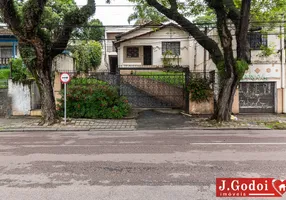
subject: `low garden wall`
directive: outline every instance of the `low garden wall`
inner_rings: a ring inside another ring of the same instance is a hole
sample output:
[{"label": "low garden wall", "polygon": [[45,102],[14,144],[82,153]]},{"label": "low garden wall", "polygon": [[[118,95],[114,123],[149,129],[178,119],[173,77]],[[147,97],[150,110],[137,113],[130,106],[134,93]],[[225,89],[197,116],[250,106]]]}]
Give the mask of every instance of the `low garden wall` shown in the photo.
[{"label": "low garden wall", "polygon": [[11,114],[14,115],[30,115],[31,107],[31,98],[30,89],[28,85],[24,85],[20,83],[13,83],[12,80],[9,80],[8,83],[8,95],[11,99]]},{"label": "low garden wall", "polygon": [[207,101],[199,102],[191,101],[191,95],[190,93],[189,109],[189,113],[192,114],[213,114],[214,112],[214,99],[213,95],[209,97],[209,100]]},{"label": "low garden wall", "polygon": [[178,87],[165,83],[155,80],[138,76],[121,76],[121,81],[123,80],[124,83],[127,83],[135,87],[140,90],[141,90],[150,95],[160,100],[170,103],[176,107],[184,108],[185,106],[185,101],[183,88]]},{"label": "low garden wall", "polygon": [[6,116],[7,112],[8,100],[8,89],[0,89],[0,116]]}]

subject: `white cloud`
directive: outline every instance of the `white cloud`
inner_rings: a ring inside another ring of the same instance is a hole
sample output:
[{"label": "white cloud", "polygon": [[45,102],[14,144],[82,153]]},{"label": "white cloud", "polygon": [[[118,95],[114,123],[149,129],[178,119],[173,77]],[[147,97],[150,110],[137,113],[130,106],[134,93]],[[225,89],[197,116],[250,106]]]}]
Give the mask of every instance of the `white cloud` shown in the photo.
[{"label": "white cloud", "polygon": [[[113,25],[128,25],[128,21],[127,20],[129,16],[133,11],[133,7],[131,6],[114,6],[117,5],[132,5],[132,3],[131,3],[126,0],[115,0],[111,1],[111,4],[107,4],[105,0],[96,0],[96,4],[98,5],[96,8],[96,12],[94,18],[96,18],[103,22],[104,25],[112,26]],[[79,5],[85,5],[87,2],[87,0],[75,0],[78,6]],[[106,5],[104,6],[101,5]]]}]

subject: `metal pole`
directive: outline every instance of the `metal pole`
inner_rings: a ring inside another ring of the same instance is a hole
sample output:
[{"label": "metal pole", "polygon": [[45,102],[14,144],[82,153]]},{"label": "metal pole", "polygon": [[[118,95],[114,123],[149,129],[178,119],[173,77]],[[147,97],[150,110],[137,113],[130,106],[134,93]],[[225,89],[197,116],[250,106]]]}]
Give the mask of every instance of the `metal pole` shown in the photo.
[{"label": "metal pole", "polygon": [[64,123],[66,126],[66,82],[64,85]]}]

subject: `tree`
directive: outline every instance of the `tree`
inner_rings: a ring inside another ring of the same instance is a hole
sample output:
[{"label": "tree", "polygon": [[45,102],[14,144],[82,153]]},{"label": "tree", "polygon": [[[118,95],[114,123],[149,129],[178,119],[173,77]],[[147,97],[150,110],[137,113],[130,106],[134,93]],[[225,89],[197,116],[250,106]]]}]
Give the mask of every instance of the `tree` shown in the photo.
[{"label": "tree", "polygon": [[75,7],[66,12],[60,12],[62,20],[58,22],[56,27],[52,26],[48,27],[44,26],[49,20],[48,16],[57,14],[57,11],[51,11],[49,5],[57,2],[63,6],[68,5],[75,2],[72,0],[32,0],[22,1],[21,7],[17,5],[17,1],[11,0],[0,0],[0,7],[4,22],[7,24],[13,33],[18,39],[20,52],[25,64],[31,72],[35,79],[40,91],[41,96],[42,124],[47,124],[49,125],[55,123],[57,119],[55,102],[51,78],[52,60],[65,49],[71,36],[73,30],[77,27],[85,23],[95,12],[95,0],[88,0],[86,5],[81,8]]},{"label": "tree", "polygon": [[100,43],[96,41],[91,41],[87,42],[84,42],[77,45],[73,47],[72,52],[76,60],[76,69],[79,71],[83,71],[87,72],[90,70],[95,69],[99,66],[101,62],[102,52],[102,47]]},{"label": "tree", "polygon": [[143,0],[144,1],[140,0],[139,1],[138,3],[137,0],[130,0],[130,2],[137,3],[136,7],[135,5],[134,8],[134,12],[128,17],[128,21],[129,25],[132,21],[135,21],[135,25],[142,25],[151,21],[158,23],[168,21],[168,18],[162,14],[158,12],[155,8],[149,6],[147,2]]},{"label": "tree", "polygon": [[76,29],[73,34],[73,38],[83,40],[90,40],[101,41],[104,37],[104,28],[102,22],[98,19],[92,19],[92,20],[82,25],[82,27]]},{"label": "tree", "polygon": [[[212,118],[218,121],[229,121],[232,108],[233,98],[238,84],[244,73],[248,68],[248,63],[250,60],[250,50],[247,38],[250,14],[251,0],[242,0],[240,9],[237,8],[233,0],[218,0],[214,1],[210,0],[206,0],[207,7],[212,9],[216,15],[216,24],[220,43],[218,43],[207,35],[196,25],[188,19],[178,10],[179,6],[177,0],[168,0],[168,5],[166,6],[156,0],[146,0],[148,4],[156,9],[170,19],[176,22],[194,37],[195,40],[204,48],[209,52],[212,60],[218,69],[220,80],[220,86],[218,98]],[[235,29],[235,33],[237,45],[236,49],[237,51],[237,57],[235,58],[233,50],[233,37],[229,25],[229,21],[231,21]]]}]

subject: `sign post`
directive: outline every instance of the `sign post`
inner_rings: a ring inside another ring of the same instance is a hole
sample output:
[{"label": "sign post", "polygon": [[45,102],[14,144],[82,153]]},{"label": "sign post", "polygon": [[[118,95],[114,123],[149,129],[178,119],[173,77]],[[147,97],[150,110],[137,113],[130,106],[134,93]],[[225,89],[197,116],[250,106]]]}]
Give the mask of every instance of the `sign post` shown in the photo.
[{"label": "sign post", "polygon": [[66,126],[66,92],[67,94],[66,87],[67,83],[71,80],[70,75],[67,73],[61,73],[60,77],[60,81],[64,84],[64,122]]}]

